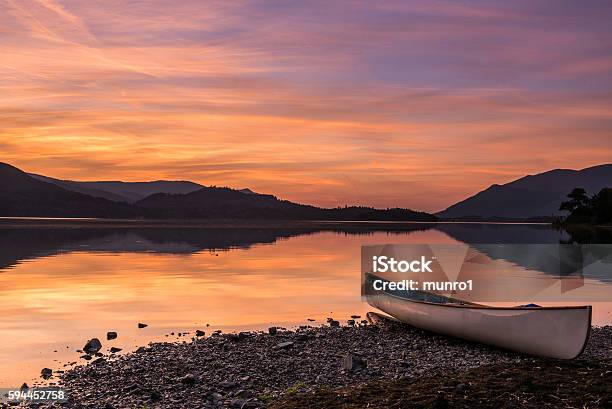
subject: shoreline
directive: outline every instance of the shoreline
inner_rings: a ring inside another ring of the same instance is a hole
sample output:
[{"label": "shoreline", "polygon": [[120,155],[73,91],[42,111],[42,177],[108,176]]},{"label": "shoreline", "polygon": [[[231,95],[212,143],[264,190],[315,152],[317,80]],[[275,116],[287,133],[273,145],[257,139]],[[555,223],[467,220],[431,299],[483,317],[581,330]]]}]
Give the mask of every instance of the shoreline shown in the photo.
[{"label": "shoreline", "polygon": [[[464,376],[471,379],[481,370],[484,374],[502,368],[521,370],[536,366],[547,368],[566,367],[570,376],[573,368],[577,371],[587,363],[602,365],[612,362],[612,326],[594,327],[584,354],[575,361],[562,361],[536,358],[435,334],[389,320],[367,323],[361,317],[350,320],[343,326],[336,321],[317,327],[303,326],[294,331],[279,328],[269,332],[214,333],[192,338],[191,342],[153,343],[125,355],[105,355],[86,365],[76,367],[51,378],[67,391],[69,399],[66,403],[39,407],[102,407],[107,409],[130,407],[182,408],[195,407],[214,408],[304,407],[327,401],[327,407],[359,405],[361,401],[343,402],[337,396],[361,396],[362,403],[376,404],[370,391],[385,389],[392,395],[412,384],[418,389],[419,382],[443,382]],[[429,393],[437,400],[434,390]],[[498,392],[490,389],[491,396]]]},{"label": "shoreline", "polygon": [[58,218],[36,217],[0,217],[0,228],[19,228],[23,227],[40,228],[48,227],[59,228],[85,228],[89,227],[94,228],[186,228],[311,228],[332,229],[338,227],[361,227],[366,226],[370,228],[382,227],[421,226],[430,226],[450,224],[465,225],[517,225],[554,226],[554,224],[546,222],[498,221],[447,221],[443,220],[429,221],[383,220],[332,220],[298,219],[261,219],[257,220],[243,219],[125,219],[99,218]]}]

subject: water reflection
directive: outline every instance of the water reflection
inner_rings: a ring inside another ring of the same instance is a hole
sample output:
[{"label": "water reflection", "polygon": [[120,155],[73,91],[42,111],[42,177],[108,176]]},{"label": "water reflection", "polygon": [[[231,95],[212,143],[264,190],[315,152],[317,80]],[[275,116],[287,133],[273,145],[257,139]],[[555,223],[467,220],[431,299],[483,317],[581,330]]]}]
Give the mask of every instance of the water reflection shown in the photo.
[{"label": "water reflection", "polygon": [[[63,363],[79,360],[75,350],[81,348],[87,339],[95,336],[103,340],[104,350],[112,346],[130,349],[153,340],[175,340],[169,333],[199,329],[212,330],[264,329],[271,325],[289,326],[303,324],[310,318],[321,324],[328,315],[345,321],[352,314],[364,315],[369,308],[360,298],[360,246],[389,243],[439,243],[516,241],[536,238],[545,244],[571,239],[567,234],[540,226],[406,225],[373,226],[360,224],[340,226],[324,224],[277,227],[271,226],[244,228],[172,228],[131,226],[106,228],[90,227],[0,228],[0,386],[16,386],[36,376],[44,366],[59,368]],[[595,308],[595,323],[612,322],[609,305]],[[119,338],[111,342],[105,340],[106,331],[118,331]],[[137,322],[146,322],[150,327],[137,329]]]}]

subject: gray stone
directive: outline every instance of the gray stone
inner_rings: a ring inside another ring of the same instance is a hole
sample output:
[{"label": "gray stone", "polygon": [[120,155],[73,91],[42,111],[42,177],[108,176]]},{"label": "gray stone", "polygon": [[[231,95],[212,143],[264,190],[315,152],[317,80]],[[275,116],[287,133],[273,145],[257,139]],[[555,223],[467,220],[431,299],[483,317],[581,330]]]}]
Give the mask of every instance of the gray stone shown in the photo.
[{"label": "gray stone", "polygon": [[88,341],[87,342],[83,348],[83,351],[88,354],[93,354],[97,352],[102,348],[102,344],[98,338],[93,338]]},{"label": "gray stone", "polygon": [[196,383],[196,379],[194,375],[192,374],[186,374],[180,381],[181,383],[187,385],[192,385]]},{"label": "gray stone", "polygon": [[48,379],[52,377],[52,369],[48,368],[43,368],[41,371],[41,377],[44,379]]},{"label": "gray stone", "polygon": [[465,392],[468,387],[468,385],[464,383],[460,383],[455,386],[456,391],[457,391],[462,393]]},{"label": "gray stone", "polygon": [[363,369],[367,366],[365,361],[361,358],[355,354],[349,353],[344,358],[342,362],[342,368],[346,370],[353,371]]},{"label": "gray stone", "polygon": [[243,399],[238,398],[236,399],[232,399],[231,402],[231,407],[236,408],[242,408],[245,403],[245,400]]}]

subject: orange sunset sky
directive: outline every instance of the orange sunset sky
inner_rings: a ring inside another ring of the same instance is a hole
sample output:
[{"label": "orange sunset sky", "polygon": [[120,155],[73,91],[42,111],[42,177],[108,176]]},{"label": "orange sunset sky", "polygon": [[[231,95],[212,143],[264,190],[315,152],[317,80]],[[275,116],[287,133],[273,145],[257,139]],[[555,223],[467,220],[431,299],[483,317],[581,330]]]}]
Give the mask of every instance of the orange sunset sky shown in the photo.
[{"label": "orange sunset sky", "polygon": [[568,1],[291,1],[172,1],[0,0],[0,159],[30,172],[73,180],[125,180],[186,179],[209,185],[244,187],[299,202],[327,206],[357,204],[437,211],[494,183],[504,183],[521,176],[560,167],[579,169],[612,160],[612,3]]}]

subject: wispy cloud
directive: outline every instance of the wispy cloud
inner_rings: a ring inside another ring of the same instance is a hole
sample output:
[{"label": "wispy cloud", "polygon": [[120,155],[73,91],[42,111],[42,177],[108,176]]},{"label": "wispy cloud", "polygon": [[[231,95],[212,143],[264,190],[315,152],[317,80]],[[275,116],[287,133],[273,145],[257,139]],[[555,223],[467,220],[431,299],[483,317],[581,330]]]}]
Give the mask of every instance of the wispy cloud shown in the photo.
[{"label": "wispy cloud", "polygon": [[331,206],[348,203],[414,207],[435,211],[489,185],[555,167],[583,167],[608,160],[612,151],[609,135],[612,128],[612,80],[608,56],[612,50],[611,7],[603,3],[587,8],[571,1],[526,3],[490,2],[455,2],[239,1],[164,1],[0,0],[5,13],[0,15],[0,152],[3,159],[34,172],[75,179],[191,179],[207,184],[247,187],[299,201]]}]

